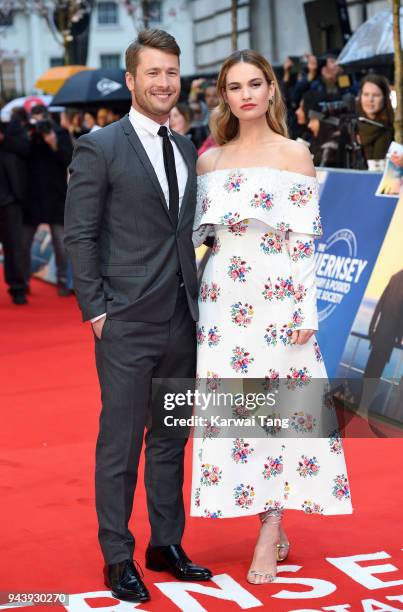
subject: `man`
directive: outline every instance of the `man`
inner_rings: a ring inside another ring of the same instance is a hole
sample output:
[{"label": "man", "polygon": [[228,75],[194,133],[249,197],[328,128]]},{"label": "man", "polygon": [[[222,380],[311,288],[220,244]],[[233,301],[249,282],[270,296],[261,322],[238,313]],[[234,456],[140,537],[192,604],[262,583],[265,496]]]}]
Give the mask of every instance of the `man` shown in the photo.
[{"label": "man", "polygon": [[28,283],[31,273],[31,247],[38,225],[45,223],[49,223],[56,263],[58,293],[59,297],[66,297],[72,294],[67,282],[68,272],[68,262],[63,242],[64,238],[64,212],[67,187],[67,168],[71,161],[73,146],[68,131],[60,127],[53,122],[45,106],[37,105],[31,109],[30,125],[31,151],[28,167],[28,200],[26,209],[24,213],[24,229],[23,233],[25,277]]},{"label": "man", "polygon": [[102,128],[108,125],[108,114],[109,112],[107,108],[102,107],[98,109],[96,118],[97,120],[97,125]]},{"label": "man", "polygon": [[107,123],[108,125],[114,122],[119,120],[122,116],[122,114],[118,108],[114,107],[115,108],[108,108]]},{"label": "man", "polygon": [[391,276],[388,283],[376,305],[369,327],[368,335],[370,339],[370,353],[364,373],[363,378],[377,379],[381,377],[386,364],[390,359],[394,347],[401,344],[403,337],[403,269]]},{"label": "man", "polygon": [[5,132],[0,131],[0,241],[3,245],[4,261],[4,278],[9,287],[8,291],[14,304],[19,305],[27,304],[26,294],[27,286],[24,273],[23,242],[23,207],[26,200],[26,160],[29,154],[29,144],[23,124],[18,117],[14,116]]},{"label": "man", "polygon": [[82,135],[88,131],[82,127],[83,119],[83,115],[82,111],[77,109],[71,108],[67,108],[60,114],[60,126],[68,132],[73,143]]},{"label": "man", "polygon": [[198,318],[195,256],[191,238],[196,195],[195,150],[189,139],[169,131],[169,114],[180,96],[179,56],[180,50],[174,38],[163,30],[142,31],[126,51],[126,83],[132,95],[132,107],[128,116],[94,133],[79,138],[71,167],[66,213],[66,243],[73,267],[74,285],[84,320],[91,320],[95,338],[97,366],[103,402],[96,453],[96,502],[99,524],[99,538],[106,564],[106,584],[117,598],[144,602],[150,596],[132,560],[135,539],[128,529],[144,430],[147,425],[145,479],[151,534],[151,540],[146,553],[146,568],[158,571],[166,570],[182,580],[209,580],[211,571],[192,564],[180,545],[184,527],[182,488],[185,439],[167,439],[154,435],[149,413],[152,378],[192,378],[195,373],[195,322]]}]

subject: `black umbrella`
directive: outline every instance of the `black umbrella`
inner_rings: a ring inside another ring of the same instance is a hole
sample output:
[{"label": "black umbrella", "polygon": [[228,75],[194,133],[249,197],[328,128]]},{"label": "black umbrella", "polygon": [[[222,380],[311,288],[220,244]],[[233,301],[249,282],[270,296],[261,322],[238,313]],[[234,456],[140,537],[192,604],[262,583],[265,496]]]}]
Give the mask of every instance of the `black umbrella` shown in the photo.
[{"label": "black umbrella", "polygon": [[126,86],[125,79],[125,70],[114,68],[107,69],[88,70],[78,73],[69,78],[54,97],[52,101],[52,106],[79,107],[94,107],[115,105],[121,103],[130,103],[131,98],[130,93]]}]

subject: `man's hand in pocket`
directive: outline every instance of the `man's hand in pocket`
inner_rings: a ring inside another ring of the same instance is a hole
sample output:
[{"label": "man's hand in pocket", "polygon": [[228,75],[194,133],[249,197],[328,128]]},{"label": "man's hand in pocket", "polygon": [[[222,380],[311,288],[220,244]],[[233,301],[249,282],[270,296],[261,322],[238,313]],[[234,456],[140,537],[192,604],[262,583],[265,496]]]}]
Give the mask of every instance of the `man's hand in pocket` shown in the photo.
[{"label": "man's hand in pocket", "polygon": [[102,331],[106,320],[106,316],[105,316],[92,323],[92,325],[94,332],[96,336],[99,340],[102,338]]}]

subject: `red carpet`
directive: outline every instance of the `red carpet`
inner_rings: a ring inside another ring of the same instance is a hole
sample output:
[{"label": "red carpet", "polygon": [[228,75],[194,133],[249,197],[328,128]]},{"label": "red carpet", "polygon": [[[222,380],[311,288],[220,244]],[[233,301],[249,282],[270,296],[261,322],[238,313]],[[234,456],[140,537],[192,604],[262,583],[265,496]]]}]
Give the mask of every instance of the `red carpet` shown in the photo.
[{"label": "red carpet", "polygon": [[[0,286],[0,360],[2,424],[0,435],[0,522],[1,528],[0,587],[3,610],[7,592],[59,592],[71,594],[68,610],[80,612],[93,608],[167,611],[181,609],[186,611],[260,609],[305,612],[320,610],[403,610],[402,507],[403,442],[399,439],[352,439],[345,442],[354,509],[354,515],[338,517],[307,516],[291,510],[287,515],[285,525],[292,543],[291,553],[275,584],[260,586],[249,585],[244,579],[257,530],[257,518],[221,520],[188,519],[184,545],[194,559],[214,570],[214,583],[189,586],[171,580],[168,574],[145,571],[145,578],[152,595],[152,602],[138,606],[107,599],[102,579],[102,559],[98,546],[93,484],[94,452],[100,403],[93,357],[91,332],[87,325],[82,325],[74,298],[58,298],[54,287],[34,281],[29,307],[14,307],[11,303],[3,285]],[[136,558],[142,565],[149,532],[142,483],[140,479],[132,525],[138,542]],[[187,507],[190,481],[190,456],[188,451],[186,490]]]}]

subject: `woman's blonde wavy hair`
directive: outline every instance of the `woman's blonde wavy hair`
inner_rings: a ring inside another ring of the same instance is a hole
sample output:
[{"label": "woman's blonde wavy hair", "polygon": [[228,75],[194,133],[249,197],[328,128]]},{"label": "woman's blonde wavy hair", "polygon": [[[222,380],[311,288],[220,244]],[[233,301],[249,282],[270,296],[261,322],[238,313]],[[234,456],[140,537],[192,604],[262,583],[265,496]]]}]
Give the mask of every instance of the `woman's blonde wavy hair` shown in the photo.
[{"label": "woman's blonde wavy hair", "polygon": [[268,105],[268,109],[266,113],[267,125],[275,132],[288,138],[288,130],[286,120],[286,107],[283,101],[278,82],[272,67],[263,55],[253,50],[248,49],[237,51],[230,55],[225,61],[222,66],[218,77],[217,88],[219,103],[212,113],[210,121],[210,128],[213,136],[218,145],[222,145],[232,140],[237,136],[239,129],[239,120],[231,111],[229,105],[225,102],[223,94],[226,87],[226,81],[228,72],[231,67],[241,62],[245,62],[254,65],[262,71],[268,84],[273,82],[275,86],[275,90],[273,100],[273,104]]}]

